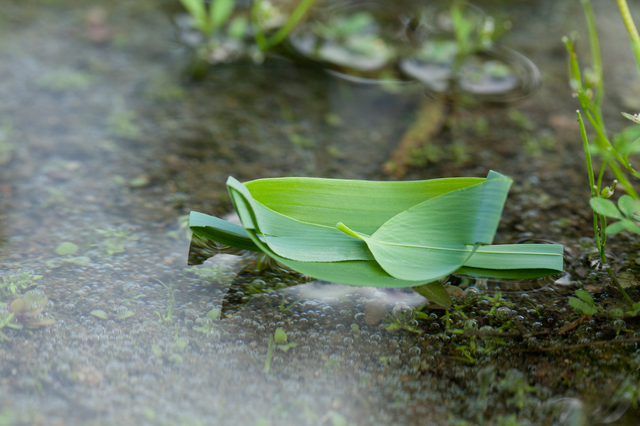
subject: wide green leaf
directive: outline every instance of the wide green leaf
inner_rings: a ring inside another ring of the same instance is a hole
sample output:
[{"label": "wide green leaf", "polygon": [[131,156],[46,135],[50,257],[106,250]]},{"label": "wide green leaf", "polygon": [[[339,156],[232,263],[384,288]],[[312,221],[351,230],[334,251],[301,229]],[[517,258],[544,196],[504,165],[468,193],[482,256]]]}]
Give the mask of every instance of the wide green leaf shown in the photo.
[{"label": "wide green leaf", "polygon": [[352,236],[364,240],[373,254],[376,260],[390,275],[402,279],[432,281],[448,275],[464,265],[471,256],[479,244],[490,244],[494,236],[511,180],[495,173],[483,183],[450,192],[423,202],[400,213],[387,221],[370,236],[350,230],[342,222],[337,227]]},{"label": "wide green leaf", "polygon": [[621,196],[618,202],[619,209],[626,217],[630,218],[638,209],[638,201],[634,200],[631,196],[625,194],[625,195]]},{"label": "wide green leaf", "polygon": [[386,287],[414,287],[426,284],[427,297],[446,306],[451,302],[442,285],[434,281],[454,272],[492,277],[517,278],[544,276],[562,271],[562,247],[558,245],[490,245],[495,234],[511,180],[492,171],[487,178],[454,178],[407,182],[385,182],[307,178],[260,179],[243,184],[230,177],[227,185],[242,226],[196,212],[190,215],[190,227],[195,234],[232,247],[263,252],[282,264],[301,273],[320,279],[352,285]]},{"label": "wide green leaf", "polygon": [[348,224],[357,223],[359,232],[371,234],[392,217],[422,202],[449,192],[483,183],[485,178],[448,178],[417,181],[394,182],[309,178],[275,178],[254,180],[244,184],[256,201],[276,212],[303,222],[314,223],[333,228],[340,222]]},{"label": "wide green leaf", "polygon": [[623,217],[619,210],[611,200],[602,198],[590,198],[590,205],[595,212],[604,216],[617,219],[623,219]]}]

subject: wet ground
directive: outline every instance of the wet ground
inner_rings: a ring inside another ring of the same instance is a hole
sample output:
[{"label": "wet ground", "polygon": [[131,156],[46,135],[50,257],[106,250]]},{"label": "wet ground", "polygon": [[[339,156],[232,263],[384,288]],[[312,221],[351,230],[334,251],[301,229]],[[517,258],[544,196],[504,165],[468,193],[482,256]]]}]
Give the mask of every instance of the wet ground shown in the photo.
[{"label": "wet ground", "polygon": [[[0,310],[4,319],[10,313],[6,304],[38,295],[45,311],[22,315],[0,330],[0,424],[87,425],[134,424],[199,425],[560,424],[640,424],[640,319],[615,320],[603,314],[583,319],[566,301],[577,287],[584,285],[604,308],[621,303],[621,297],[590,261],[593,245],[586,170],[566,70],[566,56],[559,38],[577,28],[582,34],[581,55],[587,56],[586,34],[579,5],[572,1],[506,2],[490,12],[510,19],[514,27],[501,41],[532,59],[542,73],[542,89],[521,103],[504,105],[466,104],[456,109],[445,130],[433,137],[432,150],[406,170],[405,180],[452,176],[485,176],[491,168],[515,179],[495,241],[501,244],[537,238],[563,243],[567,250],[566,276],[542,290],[539,283],[500,283],[451,278],[466,292],[451,312],[427,308],[414,312],[425,300],[410,291],[382,291],[315,282],[289,287],[301,278],[275,266],[260,269],[255,256],[218,255],[201,266],[187,267],[189,240],[183,216],[192,210],[223,216],[233,211],[224,183],[230,174],[241,180],[278,176],[392,179],[382,170],[404,136],[438,104],[418,85],[405,85],[400,91],[345,82],[316,67],[273,56],[258,65],[249,61],[216,65],[199,81],[184,74],[191,55],[174,41],[174,29],[155,0],[129,2],[19,1],[3,0],[0,9]],[[640,89],[626,37],[614,5],[601,2],[595,5],[602,39],[607,91],[605,111],[611,132],[627,126],[617,111],[638,112]],[[634,300],[640,300],[639,238],[622,234],[609,241],[612,264]]]}]

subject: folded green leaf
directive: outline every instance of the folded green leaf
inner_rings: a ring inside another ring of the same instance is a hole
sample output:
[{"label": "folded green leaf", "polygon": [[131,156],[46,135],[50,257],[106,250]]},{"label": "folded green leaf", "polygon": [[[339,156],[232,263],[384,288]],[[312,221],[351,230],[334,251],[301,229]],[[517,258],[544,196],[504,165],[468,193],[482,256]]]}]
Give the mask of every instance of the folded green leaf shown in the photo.
[{"label": "folded green leaf", "polygon": [[423,202],[398,214],[386,222],[371,236],[349,230],[343,223],[338,224],[338,229],[352,236],[364,240],[378,262],[388,274],[401,279],[432,281],[451,274],[467,262],[479,244],[490,244],[494,236],[511,180],[495,173],[483,183],[466,188],[453,191]]},{"label": "folded green leaf", "polygon": [[194,234],[234,247],[263,252],[287,267],[316,278],[353,285],[385,287],[413,287],[428,283],[424,288],[432,300],[445,306],[451,302],[441,284],[434,281],[454,272],[493,277],[519,278],[544,276],[562,271],[562,247],[558,245],[491,245],[511,181],[511,179],[491,171],[487,179],[471,178],[455,178],[408,182],[384,182],[306,178],[260,179],[243,184],[232,178],[226,183],[242,225],[237,225],[192,211],[189,224]]}]

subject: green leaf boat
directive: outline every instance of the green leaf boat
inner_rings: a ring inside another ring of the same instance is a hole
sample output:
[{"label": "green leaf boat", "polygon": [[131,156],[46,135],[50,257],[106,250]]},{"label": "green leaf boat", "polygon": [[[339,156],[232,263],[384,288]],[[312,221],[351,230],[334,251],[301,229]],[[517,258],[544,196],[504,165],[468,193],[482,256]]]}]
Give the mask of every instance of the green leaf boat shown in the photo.
[{"label": "green leaf boat", "polygon": [[449,306],[451,302],[447,293],[438,280],[454,273],[497,278],[536,278],[561,272],[563,268],[563,247],[556,244],[525,244],[491,245],[512,180],[492,170],[486,178],[448,178],[417,181],[392,182],[309,178],[278,178],[253,180],[243,184],[230,176],[227,186],[242,226],[197,212],[191,212],[189,225],[194,234],[227,246],[264,253],[289,268],[318,279],[358,286],[391,287],[419,287],[419,292],[439,304]]}]

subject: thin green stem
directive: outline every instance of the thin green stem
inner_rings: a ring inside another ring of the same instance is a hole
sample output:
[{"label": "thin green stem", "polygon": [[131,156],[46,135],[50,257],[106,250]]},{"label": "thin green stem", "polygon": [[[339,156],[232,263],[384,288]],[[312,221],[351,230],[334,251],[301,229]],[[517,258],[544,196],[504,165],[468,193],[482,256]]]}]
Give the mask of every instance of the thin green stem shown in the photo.
[{"label": "thin green stem", "polygon": [[582,116],[579,110],[576,110],[580,127],[581,135],[583,143],[583,147],[585,154],[589,178],[591,195],[593,197],[598,197],[597,189],[595,185],[595,181],[592,162],[590,152],[589,142],[587,137],[586,130]]},{"label": "thin green stem", "polygon": [[573,89],[577,91],[582,88],[581,87],[581,75],[578,61],[577,60],[577,56],[574,49],[570,39],[566,36],[562,38],[562,40],[566,47],[566,48],[570,55],[569,67],[569,71],[570,77],[575,83],[580,85],[580,86]]},{"label": "thin green stem", "polygon": [[596,90],[594,102],[596,105],[596,111],[598,111],[598,119],[599,123],[603,123],[602,117],[600,113],[600,107],[604,94],[603,69],[599,41],[594,12],[589,0],[581,0],[586,19],[592,56],[592,66],[594,71],[598,78],[596,85]]},{"label": "thin green stem", "polygon": [[626,0],[617,0],[617,2],[620,12],[622,18],[626,28],[631,40],[633,52],[637,62],[639,71],[640,73],[640,36],[635,25],[629,10]]},{"label": "thin green stem", "polygon": [[262,0],[254,0],[251,10],[251,19],[254,32],[254,38],[260,50],[265,51],[268,47],[268,41],[261,26],[260,21],[260,11]]},{"label": "thin green stem", "polygon": [[275,46],[282,42],[291,31],[298,23],[302,18],[307,11],[313,4],[316,0],[302,0],[296,8],[291,14],[285,24],[273,35],[267,40],[267,48]]},{"label": "thin green stem", "polygon": [[622,294],[626,301],[632,306],[634,305],[634,302],[627,293],[621,285],[618,280],[611,268],[611,267],[607,266],[607,271],[609,274],[613,282],[616,287]]},{"label": "thin green stem", "polygon": [[[590,147],[583,119],[579,109],[577,113],[583,145],[588,172],[590,187],[591,197],[594,198],[599,196],[602,174],[599,175],[598,186],[596,186],[592,161],[590,153]],[[605,261],[604,252],[605,244],[604,235],[601,235],[598,228],[598,216],[594,211],[593,216],[593,224],[595,241],[602,261]],[[606,168],[603,166],[601,172]],[[602,221],[599,222],[602,226]]]},{"label": "thin green stem", "polygon": [[273,336],[270,336],[269,339],[267,355],[265,363],[264,372],[268,374],[270,370],[270,367],[271,363],[274,344],[274,340]]},{"label": "thin green stem", "polygon": [[605,249],[607,237],[606,231],[607,225],[607,220],[605,216],[603,215],[599,215],[600,231],[600,239],[602,247],[601,252],[601,260],[606,263]]}]

